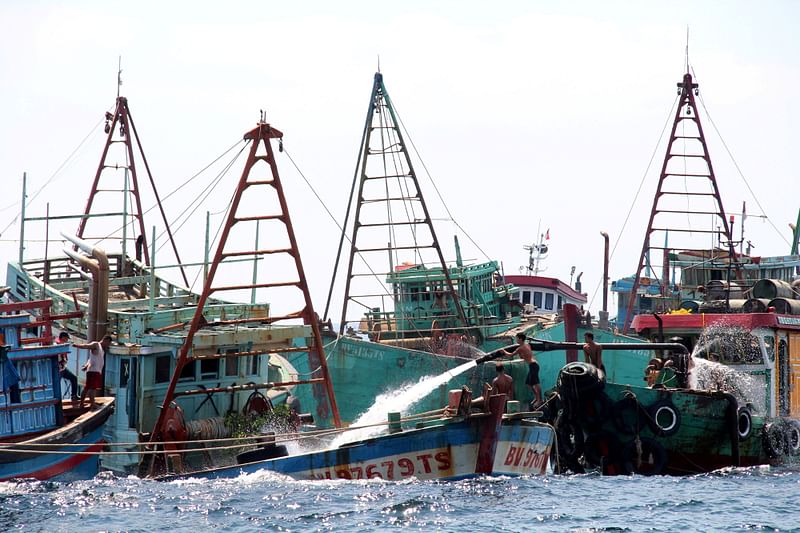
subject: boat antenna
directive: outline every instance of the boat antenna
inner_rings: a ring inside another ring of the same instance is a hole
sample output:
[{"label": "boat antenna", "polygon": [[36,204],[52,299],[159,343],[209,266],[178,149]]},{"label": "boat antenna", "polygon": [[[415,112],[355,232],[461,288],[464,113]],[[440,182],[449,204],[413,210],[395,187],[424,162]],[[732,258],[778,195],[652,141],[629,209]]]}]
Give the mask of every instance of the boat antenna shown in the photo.
[{"label": "boat antenna", "polygon": [[685,65],[686,71],[688,74],[689,70],[689,26],[687,23],[686,34],[685,59]]},{"label": "boat antenna", "polygon": [[120,88],[122,84],[121,73],[122,73],[121,64],[121,56],[119,56],[118,61],[117,85],[117,99],[119,98],[120,94]]},{"label": "boat antenna", "polygon": [[381,55],[377,54],[377,72],[381,73],[380,64],[380,56]]}]

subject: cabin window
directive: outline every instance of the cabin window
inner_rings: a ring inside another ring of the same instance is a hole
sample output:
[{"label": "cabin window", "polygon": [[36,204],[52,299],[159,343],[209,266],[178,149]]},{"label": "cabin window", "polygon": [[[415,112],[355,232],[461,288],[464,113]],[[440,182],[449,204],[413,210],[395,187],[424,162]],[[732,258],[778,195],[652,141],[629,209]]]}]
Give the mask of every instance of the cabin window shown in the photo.
[{"label": "cabin window", "polygon": [[545,309],[549,310],[553,310],[554,300],[554,296],[552,293],[549,293],[545,294]]},{"label": "cabin window", "polygon": [[179,381],[194,381],[196,378],[196,374],[195,370],[196,366],[196,361],[192,360],[193,361],[188,361],[182,369],[179,377]]},{"label": "cabin window", "polygon": [[[225,376],[238,376],[238,368],[239,358],[236,356],[230,356],[225,359]],[[236,353],[236,350],[227,350],[227,354]]]},{"label": "cabin window", "polygon": [[530,302],[530,291],[523,291],[522,294],[522,303],[525,304],[529,304]]},{"label": "cabin window", "polygon": [[258,356],[249,356],[249,375],[259,375],[260,357]]},{"label": "cabin window", "polygon": [[154,383],[166,383],[170,381],[171,360],[171,356],[167,355],[163,356],[159,356],[155,358],[155,376]]},{"label": "cabin window", "polygon": [[542,293],[536,290],[533,294],[533,302],[535,307],[537,308],[541,308],[542,306]]},{"label": "cabin window", "polygon": [[763,364],[763,357],[758,337],[752,335],[749,331],[739,327],[725,327],[711,330],[713,332],[700,337],[697,343],[700,347],[695,349],[698,356],[712,361],[716,361],[726,364]]},{"label": "cabin window", "polygon": [[775,358],[775,340],[773,336],[765,336],[763,338],[767,355],[770,361],[774,362]]},{"label": "cabin window", "polygon": [[200,367],[201,379],[216,379],[219,375],[219,359],[204,359],[200,361]]},{"label": "cabin window", "polygon": [[559,295],[558,297],[557,304],[557,310],[561,310],[563,306],[563,297]]}]

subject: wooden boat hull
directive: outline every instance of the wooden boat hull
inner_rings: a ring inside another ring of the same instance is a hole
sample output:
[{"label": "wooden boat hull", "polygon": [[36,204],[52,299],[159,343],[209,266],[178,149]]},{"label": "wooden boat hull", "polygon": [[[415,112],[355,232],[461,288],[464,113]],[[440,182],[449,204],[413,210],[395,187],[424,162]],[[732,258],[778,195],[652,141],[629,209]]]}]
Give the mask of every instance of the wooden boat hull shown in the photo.
[{"label": "wooden boat hull", "polygon": [[[41,480],[70,481],[93,478],[99,472],[99,456],[94,453],[102,451],[105,443],[103,436],[103,426],[113,411],[113,398],[97,398],[98,406],[93,410],[85,412],[69,423],[57,429],[35,437],[21,441],[9,443],[0,450],[0,481],[18,478],[31,478]],[[63,446],[65,444],[80,446]],[[34,443],[36,446],[26,446]],[[18,450],[25,450],[24,454]]]},{"label": "wooden boat hull", "polygon": [[492,414],[479,417],[457,418],[442,422],[437,425],[404,431],[330,449],[277,458],[178,476],[165,476],[165,480],[187,477],[213,478],[232,477],[264,470],[276,472],[298,480],[355,479],[377,478],[394,481],[413,478],[420,480],[455,480],[484,475],[543,475],[546,471],[555,432],[550,426],[525,418],[492,420]]}]

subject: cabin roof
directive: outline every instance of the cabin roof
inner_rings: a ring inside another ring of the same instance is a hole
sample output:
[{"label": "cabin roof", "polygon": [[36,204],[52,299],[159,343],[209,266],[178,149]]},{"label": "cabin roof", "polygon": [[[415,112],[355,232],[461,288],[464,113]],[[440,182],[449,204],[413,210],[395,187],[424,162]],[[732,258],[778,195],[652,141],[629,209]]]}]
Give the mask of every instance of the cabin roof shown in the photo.
[{"label": "cabin roof", "polygon": [[[748,330],[763,327],[800,330],[800,316],[792,315],[782,315],[774,313],[713,314],[695,314],[665,314],[659,315],[663,322],[663,328],[665,332],[671,330],[701,330],[713,325],[738,326]],[[632,326],[638,334],[646,330],[657,330],[659,326],[658,322],[653,315],[640,314],[633,318]]]},{"label": "cabin roof", "polygon": [[579,292],[560,280],[556,278],[542,276],[520,275],[504,275],[505,282],[521,287],[536,287],[545,289],[554,290],[563,294],[582,303],[586,303],[588,299],[586,295]]}]

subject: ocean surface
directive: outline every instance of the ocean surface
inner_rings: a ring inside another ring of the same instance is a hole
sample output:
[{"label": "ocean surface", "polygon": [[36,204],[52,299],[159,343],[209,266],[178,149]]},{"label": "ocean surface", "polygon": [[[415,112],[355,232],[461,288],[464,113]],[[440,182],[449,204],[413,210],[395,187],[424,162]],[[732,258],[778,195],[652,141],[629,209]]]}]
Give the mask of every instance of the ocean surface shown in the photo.
[{"label": "ocean surface", "polygon": [[393,530],[463,532],[468,531],[587,531],[800,531],[800,470],[759,467],[743,469],[732,469],[690,477],[602,477],[598,475],[482,478],[457,482],[312,481],[292,481],[272,473],[260,473],[211,482],[191,480],[165,483],[103,474],[92,480],[66,484],[34,481],[0,483],[0,531],[74,532],[79,531],[171,531],[175,532],[228,531],[388,531]]}]

